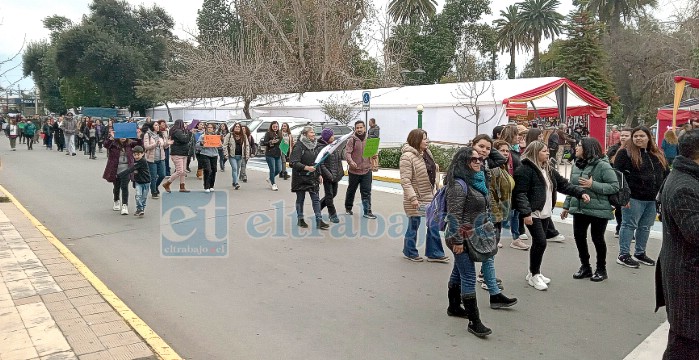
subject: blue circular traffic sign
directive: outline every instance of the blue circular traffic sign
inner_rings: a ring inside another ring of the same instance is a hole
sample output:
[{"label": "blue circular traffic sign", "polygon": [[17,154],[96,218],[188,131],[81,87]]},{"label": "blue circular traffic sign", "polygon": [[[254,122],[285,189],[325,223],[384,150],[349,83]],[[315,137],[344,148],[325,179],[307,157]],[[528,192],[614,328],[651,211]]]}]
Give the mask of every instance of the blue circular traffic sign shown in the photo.
[{"label": "blue circular traffic sign", "polygon": [[370,94],[368,93],[364,93],[363,96],[363,103],[369,103],[370,101]]}]

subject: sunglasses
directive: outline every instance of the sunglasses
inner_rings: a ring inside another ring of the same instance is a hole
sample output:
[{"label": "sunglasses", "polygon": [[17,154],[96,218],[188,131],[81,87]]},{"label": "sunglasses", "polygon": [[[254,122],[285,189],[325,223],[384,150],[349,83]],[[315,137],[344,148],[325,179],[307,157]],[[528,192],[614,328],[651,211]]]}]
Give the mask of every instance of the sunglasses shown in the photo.
[{"label": "sunglasses", "polygon": [[484,159],[480,157],[473,157],[475,158],[470,158],[470,163],[475,164],[480,164],[484,162]]}]

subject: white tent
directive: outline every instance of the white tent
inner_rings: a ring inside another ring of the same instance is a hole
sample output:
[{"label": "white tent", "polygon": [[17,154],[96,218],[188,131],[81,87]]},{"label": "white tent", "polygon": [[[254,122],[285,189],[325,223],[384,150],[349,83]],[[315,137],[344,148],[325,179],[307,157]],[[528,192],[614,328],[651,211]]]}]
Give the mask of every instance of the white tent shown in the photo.
[{"label": "white tent", "polygon": [[[428,133],[431,140],[452,143],[465,143],[476,135],[475,118],[471,113],[474,107],[479,107],[481,121],[478,132],[490,134],[495,126],[508,122],[502,100],[555,81],[561,78],[548,77],[469,83],[459,83],[368,89],[371,93],[371,110],[366,114],[361,113],[358,119],[375,118],[381,129],[382,144],[399,144],[404,142],[410,130],[417,127],[417,104],[423,105],[423,127]],[[345,91],[309,92],[301,94],[285,94],[261,98],[250,105],[254,116],[290,116],[303,117],[315,120],[323,120],[327,118],[321,110],[321,100],[332,99],[349,102],[359,110],[361,106],[361,95],[364,90],[349,90]],[[242,113],[243,103],[237,98],[218,98],[169,104],[173,117],[186,120],[197,119],[217,119],[222,120],[243,118]],[[538,109],[557,107],[554,93],[533,102]],[[568,107],[583,106],[587,104],[569,89],[568,94]],[[167,118],[167,111],[164,105],[149,110],[148,114],[156,119]],[[490,119],[486,124],[481,122]]]}]

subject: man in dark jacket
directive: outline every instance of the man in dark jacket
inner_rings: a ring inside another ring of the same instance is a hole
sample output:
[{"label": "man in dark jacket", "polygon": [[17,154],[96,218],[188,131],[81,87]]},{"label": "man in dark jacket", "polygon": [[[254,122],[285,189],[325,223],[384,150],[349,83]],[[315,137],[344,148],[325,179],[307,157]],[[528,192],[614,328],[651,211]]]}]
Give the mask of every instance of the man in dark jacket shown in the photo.
[{"label": "man in dark jacket", "polygon": [[662,205],[663,233],[663,241],[656,271],[656,310],[665,305],[670,328],[667,347],[662,360],[699,359],[699,129],[685,133],[679,140],[679,155],[673,163],[673,170],[667,178],[660,196]]}]

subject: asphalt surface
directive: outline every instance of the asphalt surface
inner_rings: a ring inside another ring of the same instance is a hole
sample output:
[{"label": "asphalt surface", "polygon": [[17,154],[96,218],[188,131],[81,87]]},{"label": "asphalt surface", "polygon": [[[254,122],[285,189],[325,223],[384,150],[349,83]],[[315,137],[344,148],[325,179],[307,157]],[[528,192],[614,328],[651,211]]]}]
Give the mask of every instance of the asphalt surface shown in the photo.
[{"label": "asphalt surface", "polygon": [[[229,190],[230,254],[227,258],[201,258],[185,259],[160,256],[159,200],[148,199],[145,217],[121,216],[112,210],[111,184],[101,179],[106,154],[98,154],[98,160],[46,151],[38,144],[32,152],[19,145],[17,152],[10,152],[6,137],[0,138],[0,183],[8,189],[109,287],[181,355],[191,359],[622,359],[665,320],[664,311],[654,313],[653,268],[627,269],[613,263],[619,246],[612,233],[607,232],[609,280],[602,283],[571,279],[579,264],[569,224],[556,224],[568,240],[564,243],[549,243],[541,271],[553,280],[548,291],[540,292],[528,286],[525,280],[529,253],[509,248],[509,235],[496,259],[497,276],[504,280],[505,294],[519,298],[519,303],[508,310],[490,310],[486,290],[477,289],[482,321],[494,330],[492,335],[483,341],[466,332],[467,321],[446,316],[446,286],[453,264],[413,263],[402,258],[402,203],[400,194],[373,191],[374,212],[393,225],[377,231],[375,221],[366,230],[357,210],[353,217],[343,215],[331,234],[301,237],[291,231],[295,196],[289,191],[290,181],[279,180],[280,191],[272,193],[265,184],[265,172],[249,171],[250,181],[238,191]],[[284,200],[284,224],[267,236],[257,237],[266,227],[249,227],[252,217],[261,213],[278,222],[278,201]],[[230,189],[229,167],[218,178],[216,189]],[[661,240],[651,238],[647,253],[656,258]],[[191,190],[203,188],[192,172],[186,183]],[[313,214],[307,199],[305,212],[309,224]],[[341,185],[337,202],[343,204],[345,187]],[[131,214],[135,203],[131,190]],[[196,192],[189,196],[206,196]]]}]

